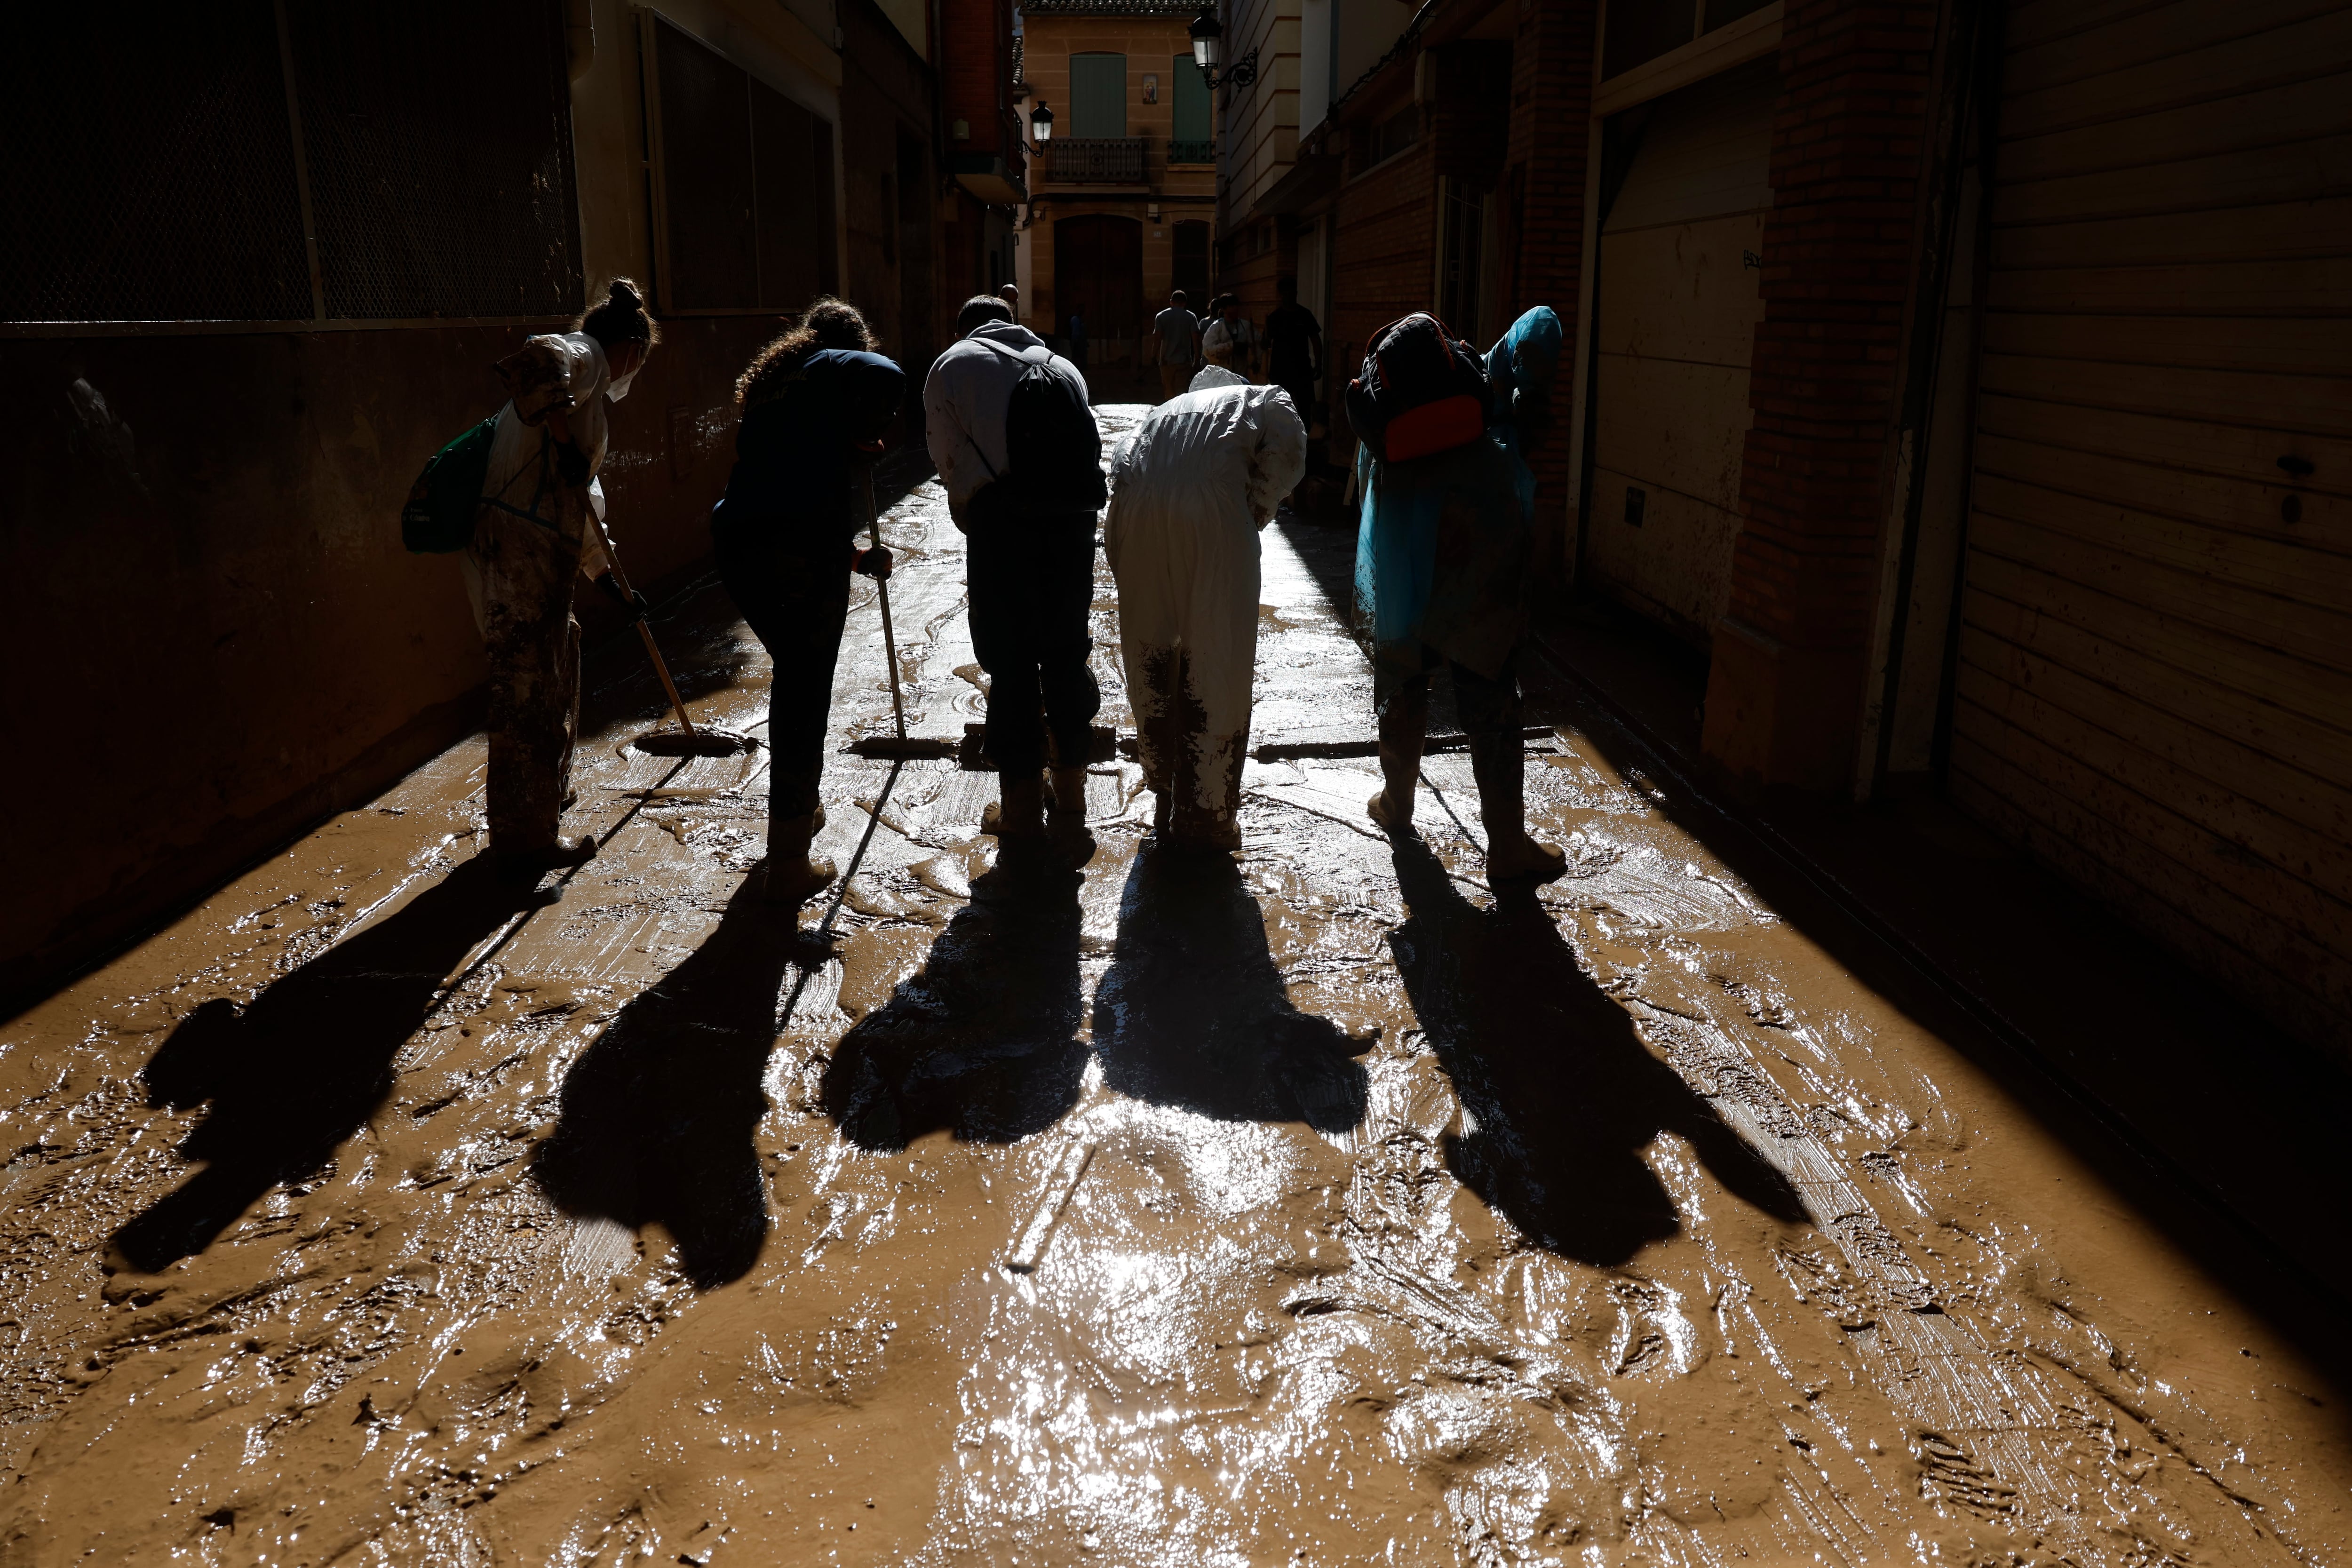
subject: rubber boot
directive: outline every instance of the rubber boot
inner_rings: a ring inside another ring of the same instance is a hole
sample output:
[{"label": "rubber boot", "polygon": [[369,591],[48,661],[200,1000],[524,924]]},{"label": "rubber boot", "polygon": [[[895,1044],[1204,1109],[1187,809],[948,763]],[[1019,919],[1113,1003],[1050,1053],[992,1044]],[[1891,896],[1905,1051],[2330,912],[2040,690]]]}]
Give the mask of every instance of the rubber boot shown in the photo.
[{"label": "rubber boot", "polygon": [[812,842],[825,822],[822,808],[811,815],[791,819],[771,819],[763,897],[772,904],[800,905],[830,886],[837,872],[831,858],[809,855]]},{"label": "rubber boot", "polygon": [[1085,766],[1068,767],[1055,766],[1049,768],[1050,794],[1048,832],[1063,859],[1075,869],[1091,861],[1097,846],[1088,829],[1085,795],[1087,773]]},{"label": "rubber boot", "polygon": [[983,811],[980,832],[1004,839],[1041,840],[1045,836],[1043,776],[1034,774],[1020,780],[1000,773],[1000,801],[990,804]]},{"label": "rubber boot", "polygon": [[1414,800],[1427,726],[1429,696],[1425,682],[1418,691],[1396,693],[1380,717],[1380,760],[1385,787],[1369,802],[1367,811],[1373,822],[1392,835],[1412,835]]},{"label": "rubber boot", "polygon": [[1085,817],[1087,769],[1083,766],[1066,767],[1055,766],[1049,770],[1051,790],[1050,809],[1055,816],[1075,815],[1081,823]]},{"label": "rubber boot", "polygon": [[1525,879],[1546,882],[1563,875],[1567,858],[1558,847],[1533,840],[1525,830],[1523,744],[1516,731],[1472,736],[1470,746],[1473,771],[1480,796],[1482,817],[1487,835],[1486,868],[1490,883]]},{"label": "rubber boot", "polygon": [[490,853],[499,869],[509,874],[537,876],[548,870],[576,867],[594,858],[600,846],[593,837],[583,836],[570,838],[560,837],[545,844],[509,850],[493,844]]}]

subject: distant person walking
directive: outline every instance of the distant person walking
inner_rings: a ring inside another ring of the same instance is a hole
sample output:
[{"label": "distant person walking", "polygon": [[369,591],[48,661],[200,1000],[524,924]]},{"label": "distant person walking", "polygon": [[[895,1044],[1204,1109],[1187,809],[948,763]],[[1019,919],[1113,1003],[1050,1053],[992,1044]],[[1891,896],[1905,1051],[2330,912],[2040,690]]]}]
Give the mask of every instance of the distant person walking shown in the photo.
[{"label": "distant person walking", "polygon": [[1104,547],[1118,585],[1122,653],[1146,782],[1156,796],[1155,832],[1171,845],[1231,851],[1241,848],[1238,811],[1249,728],[1260,588],[1259,532],[1304,471],[1307,435],[1285,391],[1250,385],[1230,371],[1213,365],[1198,373],[1189,392],[1158,406],[1121,443],[1112,461]]},{"label": "distant person walking", "polygon": [[1228,358],[1222,362],[1248,380],[1256,381],[1261,370],[1259,340],[1254,325],[1244,312],[1237,295],[1227,293],[1219,297],[1213,306],[1213,325],[1223,325],[1228,343]]},{"label": "distant person walking", "polygon": [[1264,333],[1269,382],[1286,390],[1302,420],[1313,430],[1320,406],[1314,389],[1322,374],[1323,349],[1319,325],[1312,312],[1297,302],[1296,279],[1285,276],[1277,283],[1278,304],[1267,318]]},{"label": "distant person walking", "polygon": [[1017,321],[1020,316],[1019,289],[1017,285],[1009,282],[1001,286],[997,291],[998,296],[1006,305],[1013,320]]},{"label": "distant person walking", "polygon": [[957,524],[967,535],[969,618],[975,656],[990,679],[984,744],[999,775],[1000,800],[984,813],[981,827],[1006,843],[1043,841],[1047,834],[1041,770],[1052,766],[1055,837],[1078,864],[1092,854],[1083,828],[1086,763],[1100,694],[1088,667],[1096,524],[1106,493],[1100,465],[1100,438],[1082,373],[1028,330],[1012,322],[1003,300],[982,295],[967,301],[957,319],[960,339],[934,363],[924,391],[929,448]]},{"label": "distant person walking", "polygon": [[487,799],[489,854],[522,872],[580,863],[595,855],[594,839],[560,836],[577,731],[580,680],[580,627],[572,614],[573,574],[592,577],[635,616],[642,611],[621,595],[586,516],[606,510],[599,473],[608,443],[606,404],[623,399],[659,336],[634,281],[618,278],[569,332],[531,337],[498,367],[512,395],[493,431],[482,506],[461,562],[489,666]]},{"label": "distant person walking", "polygon": [[1186,292],[1179,289],[1170,293],[1169,305],[1155,316],[1152,325],[1158,346],[1158,355],[1162,401],[1179,395],[1186,390],[1199,363],[1200,319],[1188,308]]},{"label": "distant person walking", "polygon": [[[1409,316],[1376,333],[1360,377],[1348,387],[1348,414],[1361,440],[1357,468],[1363,496],[1357,570],[1358,599],[1371,615],[1382,789],[1367,805],[1370,818],[1394,837],[1412,835],[1414,799],[1428,722],[1431,675],[1442,665],[1448,669],[1481,803],[1489,881],[1559,877],[1566,866],[1560,850],[1530,838],[1525,826],[1521,696],[1516,668],[1528,626],[1534,482],[1521,458],[1489,426],[1525,408],[1531,416],[1546,407],[1562,342],[1558,319],[1548,307],[1528,311],[1484,360],[1426,313]],[[1538,422],[1515,426],[1508,440],[1523,450],[1542,437]],[[1507,366],[1515,387],[1497,403],[1487,366]]]},{"label": "distant person walking", "polygon": [[898,365],[874,352],[875,339],[858,310],[835,298],[814,302],[795,325],[757,353],[738,380],[737,460],[709,522],[721,581],[771,658],[769,819],[764,894],[772,902],[801,903],[832,883],[833,863],[809,852],[826,818],[819,794],[835,670],[848,604],[850,573],[887,577],[891,559],[886,548],[859,549],[854,537],[866,521],[857,490],[903,401],[906,379]]}]

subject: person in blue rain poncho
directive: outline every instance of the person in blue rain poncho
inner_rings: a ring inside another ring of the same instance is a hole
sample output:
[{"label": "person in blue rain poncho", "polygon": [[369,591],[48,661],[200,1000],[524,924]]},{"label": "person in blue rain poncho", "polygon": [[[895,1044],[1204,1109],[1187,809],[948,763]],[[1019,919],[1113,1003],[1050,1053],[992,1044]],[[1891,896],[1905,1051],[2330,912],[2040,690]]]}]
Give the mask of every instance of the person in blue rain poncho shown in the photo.
[{"label": "person in blue rain poncho", "polygon": [[1431,676],[1442,663],[1449,670],[1480,796],[1489,879],[1556,879],[1566,868],[1560,850],[1532,839],[1526,831],[1517,659],[1527,631],[1535,481],[1525,458],[1542,445],[1562,342],[1561,324],[1552,309],[1539,306],[1521,316],[1485,358],[1493,407],[1486,436],[1456,449],[1389,463],[1359,447],[1358,474],[1362,499],[1357,567],[1357,599],[1371,624],[1383,787],[1367,807],[1373,821],[1393,835],[1410,833],[1428,717]]}]

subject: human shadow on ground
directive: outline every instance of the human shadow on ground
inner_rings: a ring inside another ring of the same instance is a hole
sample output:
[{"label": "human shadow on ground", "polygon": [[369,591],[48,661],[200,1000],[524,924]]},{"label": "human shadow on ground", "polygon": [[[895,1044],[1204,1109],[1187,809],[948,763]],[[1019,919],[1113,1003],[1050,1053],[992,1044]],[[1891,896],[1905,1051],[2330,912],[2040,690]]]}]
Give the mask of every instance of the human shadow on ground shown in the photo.
[{"label": "human shadow on ground", "polygon": [[756,876],[740,886],[714,931],[689,957],[626,1005],[573,1066],[562,1085],[556,1127],[534,1156],[532,1176],[557,1205],[574,1217],[604,1217],[637,1230],[657,1222],[677,1243],[681,1271],[695,1289],[712,1289],[743,1277],[757,1262],[769,1229],[766,1186],[753,1134],[769,1108],[762,1083],[776,1043],[780,994],[795,962],[818,963],[824,950],[799,931],[797,909],[766,904]]},{"label": "human shadow on ground", "polygon": [[1299,1121],[1322,1132],[1339,1132],[1360,1124],[1369,1101],[1369,1074],[1357,1058],[1371,1044],[1293,1006],[1266,942],[1263,912],[1234,862],[1225,856],[1192,854],[1147,844],[1138,855],[1123,891],[1115,956],[1097,992],[1093,1016],[1094,1044],[1108,1086],[1132,1098],[1228,1121]]},{"label": "human shadow on ground", "polygon": [[1081,917],[1076,878],[1036,868],[999,866],[973,881],[971,902],[938,935],[920,971],[898,985],[891,998],[845,1035],[822,1077],[822,1107],[849,1142],[870,1152],[897,1152],[928,1133],[946,1130],[961,1141],[1010,1142],[1048,1128],[1077,1103],[1085,1067],[1079,970]]},{"label": "human shadow on ground", "polygon": [[273,1187],[318,1174],[390,1094],[396,1056],[429,1014],[454,968],[510,917],[550,898],[479,859],[469,860],[391,913],[287,973],[242,1007],[226,997],[205,1002],[175,1026],[141,1073],[151,1106],[184,1110],[209,1102],[209,1110],[179,1148],[203,1169],[120,1227],[112,1243],[131,1268],[149,1273],[203,1251],[256,1200]]},{"label": "human shadow on ground", "polygon": [[1682,1079],[1647,1051],[1622,1006],[1593,985],[1531,888],[1504,891],[1484,910],[1468,902],[1425,845],[1406,840],[1396,847],[1394,866],[1411,918],[1390,938],[1414,1012],[1475,1130],[1447,1140],[1448,1168],[1490,1207],[1554,1252],[1600,1267],[1622,1265],[1646,1244],[1674,1235],[1680,1222],[1668,1193],[1641,1152],[1663,1131],[1686,1139],[1713,1175],[1741,1200],[1785,1223],[1807,1218],[1793,1187],[1738,1138]]}]

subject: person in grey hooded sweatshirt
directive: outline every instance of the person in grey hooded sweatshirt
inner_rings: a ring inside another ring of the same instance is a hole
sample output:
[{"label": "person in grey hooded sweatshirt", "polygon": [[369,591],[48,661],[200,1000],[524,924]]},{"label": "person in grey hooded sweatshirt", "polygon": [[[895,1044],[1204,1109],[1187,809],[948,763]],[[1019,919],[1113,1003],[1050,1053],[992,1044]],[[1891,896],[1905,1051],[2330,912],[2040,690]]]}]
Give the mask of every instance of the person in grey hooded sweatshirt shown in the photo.
[{"label": "person in grey hooded sweatshirt", "polygon": [[[1002,300],[981,295],[967,301],[957,320],[961,338],[933,363],[924,391],[928,446],[957,524],[968,537],[968,613],[975,656],[990,679],[984,744],[1000,778],[1000,800],[984,814],[981,827],[1008,844],[1046,838],[1043,771],[1052,764],[1055,840],[1080,865],[1093,849],[1084,832],[1084,782],[1099,691],[1088,665],[1097,522],[1104,489],[1096,429],[1082,374],[1030,331],[1014,323]],[[1022,396],[1057,393],[1063,421],[1050,433],[1076,437],[1049,456],[1069,473],[1034,471],[1034,436],[1013,432],[1014,390],[1034,370],[1064,380],[1062,388],[1031,386]]]}]

